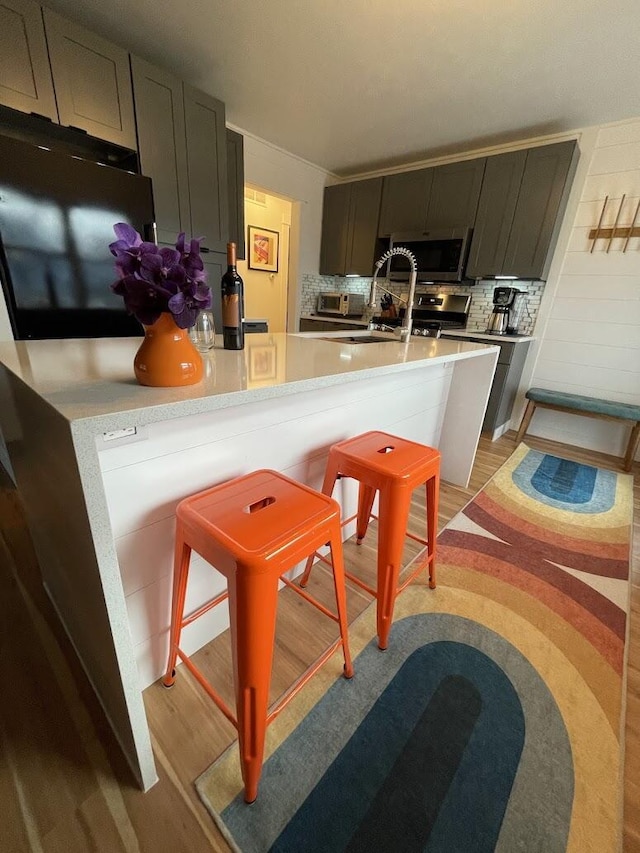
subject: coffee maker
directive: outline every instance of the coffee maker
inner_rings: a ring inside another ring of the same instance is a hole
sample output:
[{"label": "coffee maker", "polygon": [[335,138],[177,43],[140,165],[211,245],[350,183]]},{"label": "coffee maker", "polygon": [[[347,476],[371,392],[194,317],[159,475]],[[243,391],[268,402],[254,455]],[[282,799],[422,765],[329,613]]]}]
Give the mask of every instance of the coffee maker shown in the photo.
[{"label": "coffee maker", "polygon": [[526,300],[526,292],[520,291],[513,287],[499,286],[494,289],[493,296],[493,309],[486,332],[493,334],[502,335],[517,334]]}]

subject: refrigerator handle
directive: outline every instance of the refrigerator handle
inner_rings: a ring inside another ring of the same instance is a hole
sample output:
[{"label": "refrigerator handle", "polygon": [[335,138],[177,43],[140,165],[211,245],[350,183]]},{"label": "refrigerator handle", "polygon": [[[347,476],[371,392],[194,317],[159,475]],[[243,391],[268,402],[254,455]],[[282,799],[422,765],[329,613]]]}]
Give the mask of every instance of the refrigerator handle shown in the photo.
[{"label": "refrigerator handle", "polygon": [[158,244],[158,239],[156,222],[154,221],[150,223],[145,223],[143,228],[144,232],[144,237],[145,241],[154,242],[152,243]]}]

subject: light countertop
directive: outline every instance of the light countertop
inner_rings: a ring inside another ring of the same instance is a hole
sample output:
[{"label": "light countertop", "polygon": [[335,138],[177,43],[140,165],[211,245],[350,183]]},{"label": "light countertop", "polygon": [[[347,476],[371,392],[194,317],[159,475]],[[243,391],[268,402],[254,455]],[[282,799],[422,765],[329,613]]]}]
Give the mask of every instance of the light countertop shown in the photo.
[{"label": "light countertop", "polygon": [[[138,385],[133,372],[133,359],[141,338],[115,338],[25,341],[0,343],[0,362],[77,428],[103,431],[236,406],[248,402],[279,397],[418,367],[482,355],[493,348],[478,343],[439,339],[416,339],[403,344],[391,335],[378,334],[389,339],[383,343],[356,345],[318,339],[318,333],[265,333],[246,336],[244,350],[239,352],[223,350],[220,336],[216,338],[216,347],[203,356],[206,376],[199,384],[175,388],[151,388]],[[324,333],[326,337],[367,335],[359,331]]]},{"label": "light countertop", "polygon": [[476,339],[499,345],[502,342],[520,343],[534,340],[534,336],[522,335],[497,335],[479,331],[467,330],[442,330],[442,337],[466,339]]}]

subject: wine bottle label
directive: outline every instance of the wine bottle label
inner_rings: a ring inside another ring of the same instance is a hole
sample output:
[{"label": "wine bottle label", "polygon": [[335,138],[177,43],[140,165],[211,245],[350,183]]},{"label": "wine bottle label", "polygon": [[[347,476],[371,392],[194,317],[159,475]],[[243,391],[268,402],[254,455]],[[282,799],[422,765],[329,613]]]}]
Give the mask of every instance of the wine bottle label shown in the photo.
[{"label": "wine bottle label", "polygon": [[240,323],[239,296],[236,292],[235,294],[223,295],[222,300],[222,312],[223,326],[230,327],[238,327]]}]

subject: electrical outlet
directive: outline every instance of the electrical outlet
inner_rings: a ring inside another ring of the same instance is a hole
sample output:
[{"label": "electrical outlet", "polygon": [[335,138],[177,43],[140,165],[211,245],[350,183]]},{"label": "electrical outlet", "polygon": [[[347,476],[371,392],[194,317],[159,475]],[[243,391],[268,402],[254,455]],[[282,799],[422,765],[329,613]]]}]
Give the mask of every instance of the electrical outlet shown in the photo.
[{"label": "electrical outlet", "polygon": [[136,427],[131,427],[103,433],[103,440],[106,442],[114,441],[120,439],[136,435],[137,431]]}]

